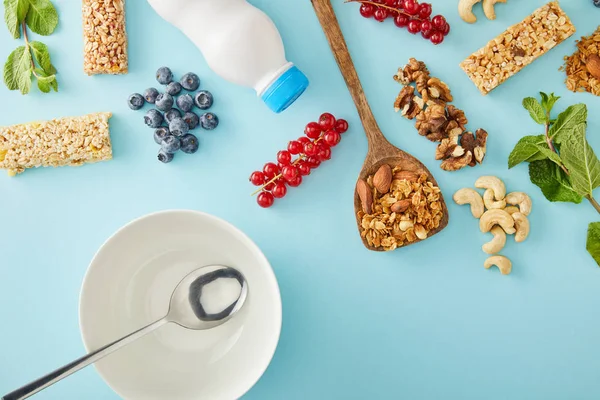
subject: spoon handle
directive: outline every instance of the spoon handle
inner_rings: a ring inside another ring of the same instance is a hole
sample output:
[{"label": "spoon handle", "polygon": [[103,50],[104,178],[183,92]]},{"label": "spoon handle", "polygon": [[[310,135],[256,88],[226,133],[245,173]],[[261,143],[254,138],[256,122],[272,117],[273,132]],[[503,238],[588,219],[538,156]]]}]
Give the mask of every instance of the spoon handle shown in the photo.
[{"label": "spoon handle", "polygon": [[2,400],[18,400],[25,399],[50,386],[68,376],[93,363],[160,327],[169,321],[166,319],[161,319],[113,342],[70,363],[30,383],[2,397]]},{"label": "spoon handle", "polygon": [[379,128],[369,105],[348,49],[330,0],[311,0],[313,6],[340,70],[353,99],[371,147],[376,143],[387,142]]}]

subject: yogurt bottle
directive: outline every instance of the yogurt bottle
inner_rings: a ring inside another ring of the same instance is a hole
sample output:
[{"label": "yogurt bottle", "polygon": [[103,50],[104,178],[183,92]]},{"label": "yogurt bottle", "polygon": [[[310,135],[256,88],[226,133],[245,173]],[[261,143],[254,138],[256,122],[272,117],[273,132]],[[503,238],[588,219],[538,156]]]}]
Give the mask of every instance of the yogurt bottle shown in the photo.
[{"label": "yogurt bottle", "polygon": [[253,88],[270,109],[278,113],[290,106],[304,91],[308,85],[308,80],[302,72],[286,59],[284,47],[280,34],[271,19],[260,10],[251,5],[245,0],[147,0],[160,16],[180,29],[199,48],[210,68],[223,78],[233,83]]}]

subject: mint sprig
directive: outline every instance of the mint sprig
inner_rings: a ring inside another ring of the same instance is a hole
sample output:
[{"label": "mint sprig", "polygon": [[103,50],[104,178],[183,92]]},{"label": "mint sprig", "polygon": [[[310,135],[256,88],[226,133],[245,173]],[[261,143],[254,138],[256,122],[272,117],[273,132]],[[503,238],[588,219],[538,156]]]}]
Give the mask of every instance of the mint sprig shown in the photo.
[{"label": "mint sprig", "polygon": [[[585,198],[600,214],[600,205],[593,196],[593,190],[600,186],[600,162],[586,138],[587,118],[587,108],[585,104],[572,105],[552,120],[551,114],[554,106],[560,98],[551,94],[540,93],[541,101],[531,96],[523,100],[523,105],[535,122],[546,127],[543,135],[526,136],[520,139],[509,156],[508,161],[509,169],[523,162],[529,162],[529,172],[532,183],[539,187],[546,198],[552,202],[570,202],[578,204]],[[600,267],[600,221],[589,224],[586,248]]]},{"label": "mint sprig", "polygon": [[56,79],[56,70],[51,61],[50,54],[46,45],[38,41],[29,41],[28,28],[33,32],[45,36],[49,35],[54,32],[58,24],[58,14],[50,0],[4,0],[4,14],[6,25],[13,38],[18,39],[23,36],[25,44],[16,48],[8,57],[5,63],[3,76],[5,84],[10,90],[20,90],[23,95],[29,93],[34,77],[37,81],[38,88],[46,94],[52,90],[58,91],[58,83]]}]

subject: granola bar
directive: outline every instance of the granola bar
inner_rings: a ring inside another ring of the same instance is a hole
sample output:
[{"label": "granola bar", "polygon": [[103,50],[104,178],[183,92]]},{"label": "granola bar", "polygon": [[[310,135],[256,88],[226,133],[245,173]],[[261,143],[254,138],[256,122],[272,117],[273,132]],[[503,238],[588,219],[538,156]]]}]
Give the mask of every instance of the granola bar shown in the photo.
[{"label": "granola bar", "polygon": [[566,85],[568,90],[575,92],[582,92],[586,91],[600,97],[600,79],[595,77],[588,69],[588,63],[593,55],[600,56],[600,26],[589,36],[585,36],[577,41],[577,51],[570,56],[565,56],[565,65],[560,69],[566,72]]},{"label": "granola bar", "polygon": [[124,0],[82,0],[83,4],[84,64],[84,72],[89,75],[100,74],[126,74],[128,70],[127,39]]},{"label": "granola bar", "polygon": [[484,96],[551,49],[562,42],[575,33],[576,29],[566,14],[560,7],[557,1],[549,3],[535,11],[521,22],[509,28],[482,48],[468,57],[460,65]]},{"label": "granola bar", "polygon": [[10,176],[14,176],[28,168],[43,167],[74,166],[108,160],[112,159],[112,151],[110,139],[108,119],[113,115],[107,112],[91,114],[80,117],[69,117],[41,122],[35,122],[5,127],[0,127],[0,169],[7,169]]}]

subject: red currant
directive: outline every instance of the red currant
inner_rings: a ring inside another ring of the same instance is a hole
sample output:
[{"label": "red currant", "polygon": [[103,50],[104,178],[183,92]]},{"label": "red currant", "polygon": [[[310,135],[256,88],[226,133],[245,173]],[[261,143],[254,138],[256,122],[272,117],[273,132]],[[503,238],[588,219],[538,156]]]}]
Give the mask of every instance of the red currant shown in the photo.
[{"label": "red currant", "polygon": [[277,153],[277,161],[281,164],[285,165],[289,165],[291,163],[292,157],[291,153],[290,152],[286,150],[282,150]]},{"label": "red currant", "polygon": [[318,143],[319,151],[317,155],[317,156],[321,161],[325,161],[331,159],[331,149],[329,145],[323,142]]},{"label": "red currant", "polygon": [[274,188],[276,184],[280,182],[280,179],[278,179],[274,181],[269,183],[263,187],[263,190],[268,191],[270,191]]},{"label": "red currant", "polygon": [[302,177],[299,173],[292,181],[288,181],[288,185],[291,187],[299,187],[302,182]]},{"label": "red currant", "polygon": [[308,138],[315,139],[319,137],[322,131],[321,126],[316,122],[311,122],[306,125],[305,130],[305,134]]},{"label": "red currant", "polygon": [[405,14],[398,14],[394,19],[394,21],[395,25],[402,28],[407,26],[410,20]]},{"label": "red currant", "polygon": [[437,45],[443,42],[444,38],[444,36],[442,32],[437,31],[432,34],[430,39],[433,44]]},{"label": "red currant", "polygon": [[263,170],[265,177],[269,180],[270,180],[280,173],[280,169],[276,164],[272,163],[266,163],[264,166]]},{"label": "red currant", "polygon": [[413,34],[420,32],[421,28],[421,22],[417,20],[411,20],[408,25],[408,31]]},{"label": "red currant", "polygon": [[299,175],[298,169],[294,166],[288,165],[289,166],[285,166],[282,170],[282,175],[285,180],[289,182]]},{"label": "red currant", "polygon": [[298,162],[297,167],[300,174],[300,175],[305,176],[310,174],[311,168],[308,162],[304,160]]},{"label": "red currant", "polygon": [[347,121],[343,119],[338,119],[336,122],[335,129],[337,132],[341,134],[346,132],[348,130],[349,126]]},{"label": "red currant", "polygon": [[442,32],[444,36],[447,36],[449,34],[450,30],[450,25],[446,22],[443,28],[439,31]]},{"label": "red currant", "polygon": [[308,138],[303,136],[296,140],[302,145],[302,148],[306,143],[310,143],[312,141]]},{"label": "red currant", "polygon": [[433,27],[431,22],[426,20],[421,22],[421,32],[431,31]]},{"label": "red currant", "polygon": [[262,191],[257,197],[257,202],[259,206],[264,208],[268,208],[272,206],[274,202],[274,195],[269,192]]},{"label": "red currant", "polygon": [[321,163],[321,161],[315,157],[310,157],[306,160],[311,169],[313,169],[317,168]]},{"label": "red currant", "polygon": [[287,191],[287,188],[285,184],[286,183],[280,182],[275,185],[275,186],[271,192],[274,198],[282,198],[286,195]]},{"label": "red currant", "polygon": [[397,7],[397,0],[385,0],[384,2],[387,6],[395,8]]},{"label": "red currant", "polygon": [[314,143],[310,142],[311,143],[306,143],[304,146],[304,153],[308,156],[314,156],[318,153],[318,149],[316,145]]},{"label": "red currant", "polygon": [[329,146],[333,147],[337,145],[340,141],[341,140],[341,136],[337,131],[333,130],[328,130],[323,137],[323,139]]},{"label": "red currant", "polygon": [[437,15],[433,17],[431,21],[435,29],[439,30],[443,29],[446,22],[445,18],[444,17],[440,15]]},{"label": "red currant", "polygon": [[428,30],[430,31],[426,31],[422,32],[422,37],[428,40],[429,40],[434,32],[433,30]]},{"label": "red currant", "polygon": [[336,121],[335,117],[332,114],[328,113],[323,113],[319,118],[319,124],[321,128],[322,131],[326,131],[335,127]]},{"label": "red currant", "polygon": [[290,141],[288,144],[288,151],[289,153],[294,155],[298,154],[303,151],[303,146],[300,142],[296,141]]},{"label": "red currant", "polygon": [[404,6],[404,10],[410,15],[414,15],[418,14],[420,7],[418,3],[417,3],[413,0],[405,0]]},{"label": "red currant", "polygon": [[265,182],[265,175],[262,173],[264,172],[256,171],[251,174],[251,175],[249,179],[252,184],[256,186],[262,186]]},{"label": "red currant", "polygon": [[360,13],[363,17],[368,18],[372,17],[374,15],[375,9],[376,8],[374,5],[370,4],[363,3],[360,7]]},{"label": "red currant", "polygon": [[419,6],[419,11],[418,13],[420,18],[425,19],[429,18],[432,12],[432,8],[431,4],[427,3],[421,3]]},{"label": "red currant", "polygon": [[379,9],[375,10],[374,17],[375,20],[379,22],[382,22],[389,17],[389,12],[387,9],[381,8],[377,8]]}]

